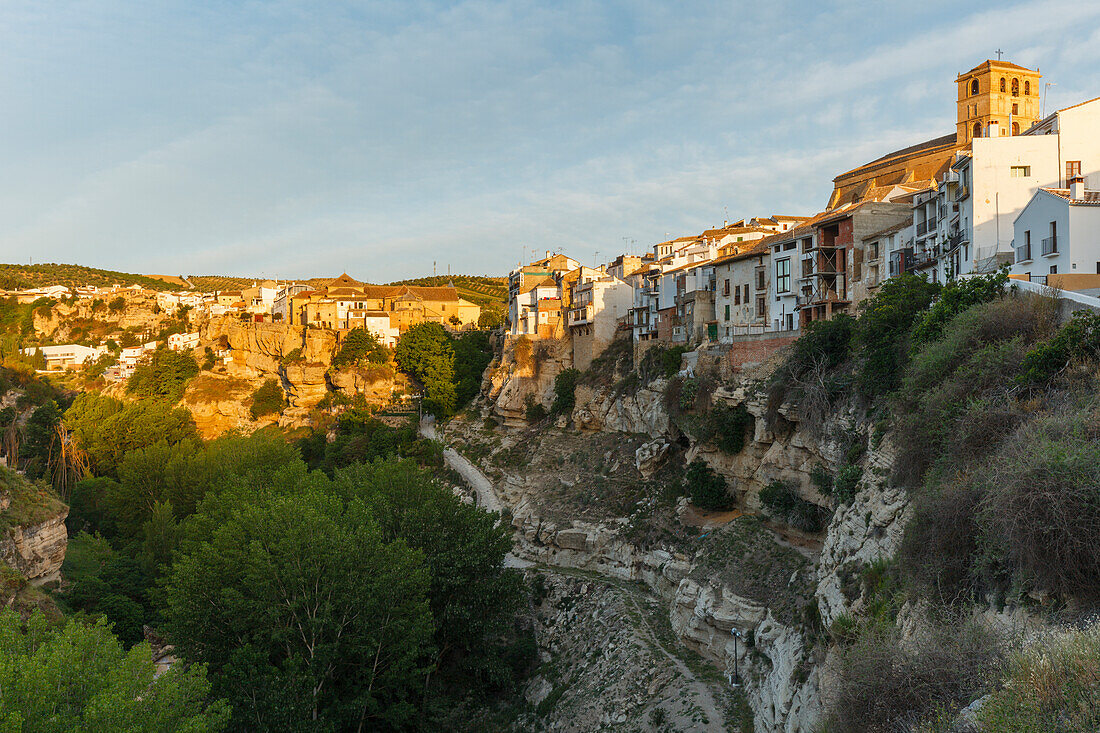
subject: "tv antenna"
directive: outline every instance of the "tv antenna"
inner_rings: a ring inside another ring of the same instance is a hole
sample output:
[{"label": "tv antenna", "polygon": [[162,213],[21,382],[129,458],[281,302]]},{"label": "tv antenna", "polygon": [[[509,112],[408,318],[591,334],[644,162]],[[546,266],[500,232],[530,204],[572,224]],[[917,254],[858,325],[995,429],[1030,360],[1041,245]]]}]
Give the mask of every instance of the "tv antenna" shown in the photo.
[{"label": "tv antenna", "polygon": [[1045,83],[1043,98],[1041,108],[1041,118],[1045,120],[1045,106],[1046,96],[1048,91],[1051,86],[1056,86],[1058,83],[1050,82]]}]

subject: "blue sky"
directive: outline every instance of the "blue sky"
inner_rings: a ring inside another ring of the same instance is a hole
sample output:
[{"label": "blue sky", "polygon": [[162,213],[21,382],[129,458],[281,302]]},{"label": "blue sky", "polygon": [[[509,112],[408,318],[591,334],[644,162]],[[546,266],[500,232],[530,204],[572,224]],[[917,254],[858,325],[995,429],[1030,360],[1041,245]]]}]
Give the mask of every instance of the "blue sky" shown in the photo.
[{"label": "blue sky", "polygon": [[1007,60],[1040,68],[1050,87],[1047,110],[1100,95],[1100,3],[1063,0],[1024,2],[674,2],[430,2],[419,0],[364,2],[79,1],[0,0],[0,262],[73,262],[143,273],[308,276],[348,273],[377,283],[440,271],[501,275],[530,253],[559,248],[587,262],[721,224],[722,220],[767,213],[812,214],[825,205],[834,175],[885,152],[955,130],[955,76],[1003,49]]}]

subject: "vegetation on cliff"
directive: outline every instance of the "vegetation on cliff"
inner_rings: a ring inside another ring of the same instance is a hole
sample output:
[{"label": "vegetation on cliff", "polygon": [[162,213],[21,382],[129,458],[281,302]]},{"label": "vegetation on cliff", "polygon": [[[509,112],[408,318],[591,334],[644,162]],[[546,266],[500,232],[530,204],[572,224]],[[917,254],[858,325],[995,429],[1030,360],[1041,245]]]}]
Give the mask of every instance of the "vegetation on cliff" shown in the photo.
[{"label": "vegetation on cliff", "polygon": [[424,322],[411,327],[399,340],[394,355],[399,367],[423,385],[423,405],[425,410],[442,418],[451,416],[479,392],[482,375],[492,357],[488,333],[484,331],[470,331],[453,338],[439,323]]},{"label": "vegetation on cliff", "polygon": [[45,263],[34,265],[0,264],[0,289],[13,290],[35,288],[56,285],[71,287],[90,285],[101,287],[138,285],[149,290],[173,290],[180,287],[159,279],[143,275],[119,272],[79,265]]}]

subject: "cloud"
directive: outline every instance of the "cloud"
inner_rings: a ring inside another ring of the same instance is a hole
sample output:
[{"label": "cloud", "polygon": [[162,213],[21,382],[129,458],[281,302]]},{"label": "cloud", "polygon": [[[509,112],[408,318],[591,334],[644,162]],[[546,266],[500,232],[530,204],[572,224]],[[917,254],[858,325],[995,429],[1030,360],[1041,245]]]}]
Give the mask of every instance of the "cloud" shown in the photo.
[{"label": "cloud", "polygon": [[478,0],[307,4],[298,0],[236,6],[94,2],[48,7],[14,0],[0,7],[0,91],[11,111],[0,123],[0,258],[67,260],[138,271],[308,276],[343,271],[378,282],[428,272],[433,261],[461,270],[503,274],[526,251],[562,248],[584,258],[621,249],[624,236],[647,246],[666,237],[758,213],[813,213],[825,203],[835,174],[890,150],[954,130],[954,75],[990,55],[989,28],[1014,60],[1042,66],[1058,105],[1100,94],[1089,71],[1100,52],[1100,7],[1061,0],[981,6],[965,13],[943,0],[897,7],[877,2],[747,3],[570,0],[562,3]]}]

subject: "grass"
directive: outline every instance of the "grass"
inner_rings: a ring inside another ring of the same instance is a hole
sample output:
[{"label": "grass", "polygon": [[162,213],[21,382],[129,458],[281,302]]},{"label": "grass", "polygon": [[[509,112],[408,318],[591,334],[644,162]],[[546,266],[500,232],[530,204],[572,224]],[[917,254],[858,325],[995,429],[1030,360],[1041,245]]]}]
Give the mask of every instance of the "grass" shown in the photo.
[{"label": "grass", "polygon": [[185,394],[187,401],[193,403],[210,403],[228,400],[238,400],[252,391],[251,385],[245,380],[233,377],[223,377],[214,375],[208,372],[201,372],[192,378],[188,384]]},{"label": "grass", "polygon": [[35,525],[59,515],[66,509],[66,505],[54,496],[49,490],[30,482],[20,475],[6,468],[0,468],[0,492],[10,494],[11,504],[4,512],[0,513],[0,532],[14,527]]},{"label": "grass", "polygon": [[1010,661],[1004,685],[992,694],[982,707],[978,717],[983,732],[990,733],[1100,730],[1100,626],[1094,626],[1086,631],[1070,632],[1033,644]]}]

